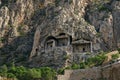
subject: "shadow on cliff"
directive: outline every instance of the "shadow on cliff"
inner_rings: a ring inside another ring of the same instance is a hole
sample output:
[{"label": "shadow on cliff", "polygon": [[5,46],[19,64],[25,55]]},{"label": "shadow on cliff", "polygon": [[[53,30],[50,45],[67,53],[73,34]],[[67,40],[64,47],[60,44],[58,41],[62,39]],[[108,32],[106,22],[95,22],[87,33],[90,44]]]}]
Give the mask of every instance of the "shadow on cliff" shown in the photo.
[{"label": "shadow on cliff", "polygon": [[0,65],[6,64],[9,65],[13,62],[17,65],[26,65],[24,66],[28,65],[26,64],[28,60],[28,58],[32,49],[33,42],[34,38],[35,29],[34,28],[31,30],[23,36],[19,36],[14,38],[14,39],[11,40],[11,43],[9,39],[8,40],[9,42],[4,45],[4,46],[0,48],[0,57],[1,55],[0,60]]}]

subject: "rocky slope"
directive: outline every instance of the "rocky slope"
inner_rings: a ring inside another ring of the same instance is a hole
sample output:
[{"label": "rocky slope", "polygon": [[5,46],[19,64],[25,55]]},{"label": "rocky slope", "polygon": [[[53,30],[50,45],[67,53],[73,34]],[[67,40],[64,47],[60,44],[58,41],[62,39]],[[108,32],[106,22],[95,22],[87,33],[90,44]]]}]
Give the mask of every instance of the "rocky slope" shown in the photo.
[{"label": "rocky slope", "polygon": [[118,32],[119,27],[118,29],[120,22],[119,24],[120,14],[119,16],[120,12],[120,1],[118,0],[119,1],[115,0],[110,0],[100,1],[98,0],[98,2],[91,2],[93,3],[92,5],[88,5],[88,8],[86,10],[87,12],[85,18],[91,25],[95,25],[93,26],[95,27],[97,32],[97,36],[101,38],[103,40],[100,40],[100,41],[102,48],[102,49],[106,50],[107,49],[114,49],[118,47],[119,47],[119,30]]},{"label": "rocky slope", "polygon": [[[103,0],[105,1],[97,0],[61,0],[63,1],[55,0],[6,0],[0,0],[0,50],[0,54],[2,57],[0,58],[0,62],[1,64],[15,60],[14,61],[17,63],[22,64],[21,61],[28,60],[28,58],[31,54],[31,56],[35,55],[36,46],[38,46],[39,42],[39,38],[40,40],[44,39],[45,35],[52,34],[56,35],[60,31],[64,31],[69,34],[73,36],[74,39],[78,39],[82,38],[92,40],[96,40],[98,44],[96,47],[99,47],[100,50],[110,50],[117,49],[120,45],[119,27],[120,23],[119,24],[120,16],[120,1],[118,0]],[[39,35],[43,35],[42,37]],[[43,32],[45,33],[40,33]]]}]

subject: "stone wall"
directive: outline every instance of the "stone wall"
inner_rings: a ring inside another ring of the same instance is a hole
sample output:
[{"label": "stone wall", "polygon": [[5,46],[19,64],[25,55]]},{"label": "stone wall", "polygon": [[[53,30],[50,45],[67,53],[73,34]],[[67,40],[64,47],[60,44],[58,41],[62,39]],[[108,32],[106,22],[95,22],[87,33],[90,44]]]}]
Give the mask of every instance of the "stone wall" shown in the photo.
[{"label": "stone wall", "polygon": [[58,80],[80,80],[88,78],[86,79],[92,79],[96,80],[101,77],[100,71],[102,71],[98,68],[95,68],[91,69],[87,69],[73,70],[65,70],[65,75],[60,75],[58,76]]},{"label": "stone wall", "polygon": [[120,75],[119,77],[120,69],[119,71],[120,66],[120,62],[115,62],[117,63],[110,64],[103,67],[96,67],[88,69],[84,69],[74,70],[65,70],[65,74],[63,75],[58,75],[58,80],[99,80],[103,79],[108,80],[120,80]]},{"label": "stone wall", "polygon": [[119,75],[120,71],[119,67],[120,69],[120,63],[119,65],[120,62],[118,62],[111,65],[107,65],[109,66],[103,67],[103,68],[101,72],[102,72],[102,75],[101,76],[105,78],[107,79],[105,80],[120,80],[120,76]]}]

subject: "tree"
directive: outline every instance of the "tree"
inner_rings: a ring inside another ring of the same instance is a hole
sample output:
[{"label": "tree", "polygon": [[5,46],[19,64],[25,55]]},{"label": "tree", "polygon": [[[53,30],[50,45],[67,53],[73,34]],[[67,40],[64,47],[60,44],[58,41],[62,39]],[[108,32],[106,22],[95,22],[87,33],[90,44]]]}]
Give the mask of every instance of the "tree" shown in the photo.
[{"label": "tree", "polygon": [[42,70],[38,69],[32,68],[34,69],[29,69],[26,74],[27,78],[28,79],[24,79],[27,80],[40,79],[41,77],[41,71]]},{"label": "tree", "polygon": [[0,75],[3,76],[7,77],[7,73],[8,69],[6,65],[3,65],[0,69]]},{"label": "tree", "polygon": [[41,71],[42,75],[41,75],[43,80],[54,80],[55,76],[56,78],[56,74],[55,70],[52,69],[48,67],[44,67],[40,69],[42,70]]}]

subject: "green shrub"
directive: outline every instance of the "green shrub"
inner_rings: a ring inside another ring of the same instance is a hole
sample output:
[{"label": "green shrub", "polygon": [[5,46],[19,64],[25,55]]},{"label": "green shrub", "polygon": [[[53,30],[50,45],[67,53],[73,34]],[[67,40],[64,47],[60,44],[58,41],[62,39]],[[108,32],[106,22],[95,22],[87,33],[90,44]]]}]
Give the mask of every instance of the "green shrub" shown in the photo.
[{"label": "green shrub", "polygon": [[7,78],[16,78],[16,76],[12,73],[7,73]]},{"label": "green shrub", "polygon": [[48,67],[45,67],[41,68],[41,75],[43,80],[54,80],[56,76],[56,74],[55,70],[52,69]]},{"label": "green shrub", "polygon": [[56,72],[59,74],[64,74],[64,72],[65,68],[61,68]]},{"label": "green shrub", "polygon": [[73,63],[71,67],[71,69],[80,69],[80,65],[78,64]]},{"label": "green shrub", "polygon": [[55,0],[55,5],[58,6],[60,2],[60,0]]},{"label": "green shrub", "polygon": [[1,37],[0,40],[0,42],[4,43],[6,40],[4,37]]},{"label": "green shrub", "polygon": [[110,0],[92,0],[91,2],[91,6],[89,7],[90,9],[89,8],[90,12],[101,11],[107,11],[108,12],[112,10],[108,7],[104,5],[106,5],[106,4],[110,3]]},{"label": "green shrub", "polygon": [[26,76],[25,75],[27,71],[27,69],[25,67],[21,66],[20,67],[16,67],[12,69],[11,68],[8,72],[12,73],[20,80],[25,80]]},{"label": "green shrub", "polygon": [[120,55],[120,48],[117,49],[119,53]]},{"label": "green shrub", "polygon": [[112,57],[113,60],[117,59],[118,57],[119,59],[119,54],[113,54]]},{"label": "green shrub", "polygon": [[70,55],[64,55],[63,58],[65,60],[69,59],[70,57]]},{"label": "green shrub", "polygon": [[98,8],[99,11],[109,11],[109,9],[103,5],[100,5]]},{"label": "green shrub", "polygon": [[100,54],[98,55],[87,59],[86,64],[91,67],[94,66],[98,66],[102,65],[102,64],[107,57],[106,58],[105,54]]},{"label": "green shrub", "polygon": [[62,68],[58,70],[58,74],[64,74],[64,70],[67,69],[74,69],[72,70],[77,69],[84,69],[89,67],[98,66],[102,65],[102,64],[105,60],[105,59],[108,57],[104,55],[107,53],[104,52],[100,52],[102,53],[93,57],[88,58],[85,62],[80,62],[79,64],[73,63],[72,65],[65,68]]},{"label": "green shrub", "polygon": [[86,67],[86,66],[85,62],[81,62],[80,65],[80,69],[85,69]]},{"label": "green shrub", "polygon": [[97,32],[96,37],[101,37],[103,35],[99,32]]},{"label": "green shrub", "polygon": [[26,33],[24,31],[24,25],[19,26],[17,28],[17,32],[18,32],[20,36],[25,36]]},{"label": "green shrub", "polygon": [[7,77],[7,73],[8,69],[6,65],[4,65],[0,67],[0,76],[4,76]]},{"label": "green shrub", "polygon": [[27,78],[24,80],[28,80],[39,79],[41,78],[41,71],[42,70],[38,69],[32,68],[34,69],[28,69],[28,70],[26,74]]},{"label": "green shrub", "polygon": [[30,68],[32,69],[21,66],[16,67],[14,64],[8,68],[6,65],[4,65],[1,67],[0,68],[0,76],[5,77],[12,78],[20,80],[32,80],[36,79],[49,80],[54,80],[56,77],[56,71],[48,67],[36,68]]}]

